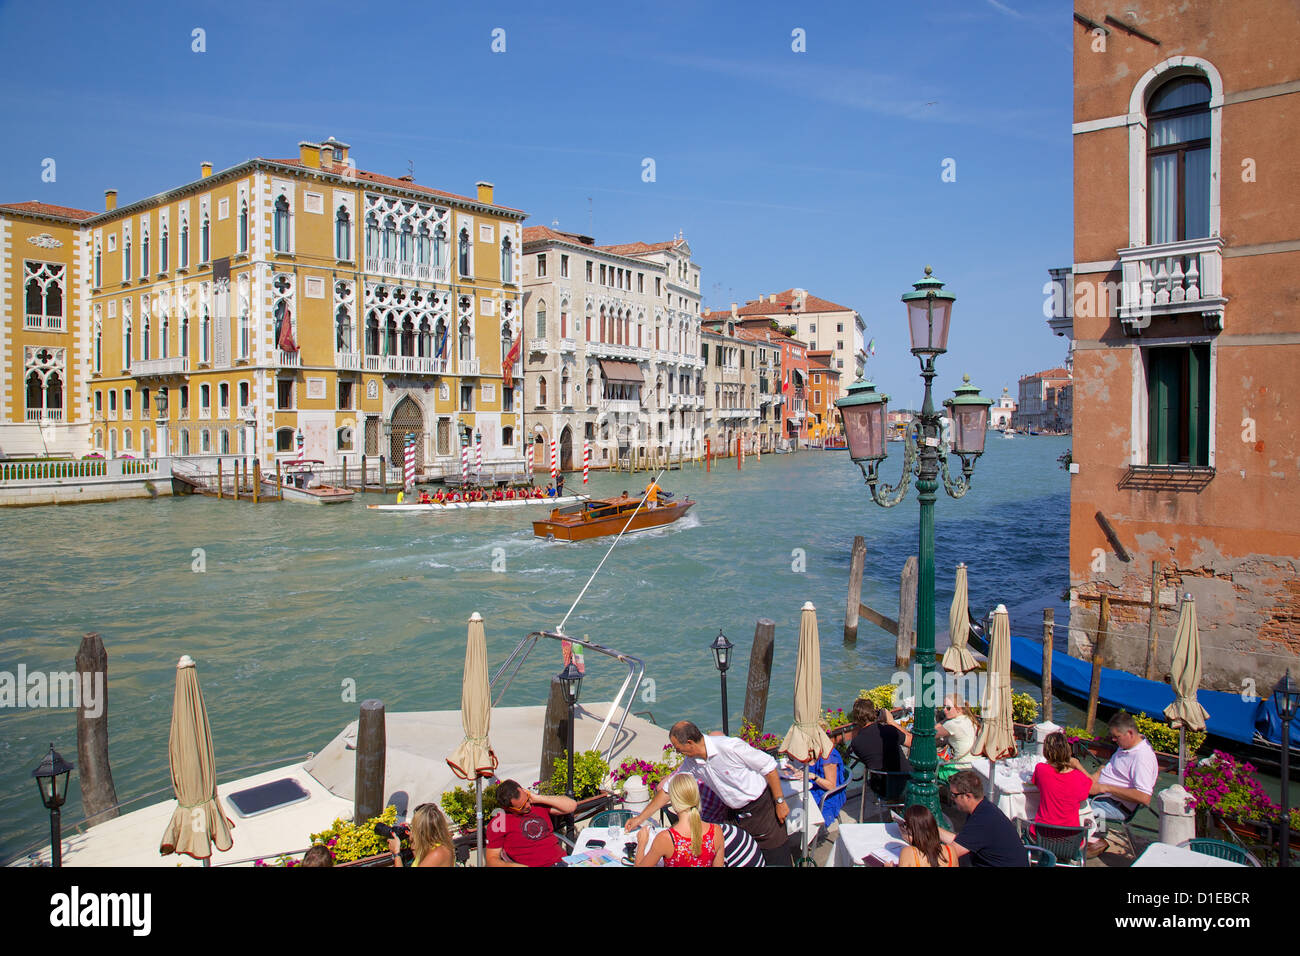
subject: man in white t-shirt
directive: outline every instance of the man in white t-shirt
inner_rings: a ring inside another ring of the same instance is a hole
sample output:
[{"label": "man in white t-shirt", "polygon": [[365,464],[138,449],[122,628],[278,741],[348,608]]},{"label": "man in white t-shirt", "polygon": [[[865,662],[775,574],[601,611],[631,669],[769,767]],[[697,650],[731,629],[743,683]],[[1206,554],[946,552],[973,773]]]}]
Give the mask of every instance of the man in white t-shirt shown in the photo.
[{"label": "man in white t-shirt", "polygon": [[[1128,823],[1141,806],[1149,806],[1159,772],[1156,756],[1148,741],[1140,734],[1132,715],[1120,710],[1109,721],[1110,735],[1118,746],[1108,763],[1092,776],[1093,781],[1090,792],[1092,806],[1103,828],[1107,819]],[[1103,839],[1090,841],[1088,855],[1093,858],[1105,851],[1106,843]],[[1084,769],[1076,758],[1071,761],[1080,770]]]}]

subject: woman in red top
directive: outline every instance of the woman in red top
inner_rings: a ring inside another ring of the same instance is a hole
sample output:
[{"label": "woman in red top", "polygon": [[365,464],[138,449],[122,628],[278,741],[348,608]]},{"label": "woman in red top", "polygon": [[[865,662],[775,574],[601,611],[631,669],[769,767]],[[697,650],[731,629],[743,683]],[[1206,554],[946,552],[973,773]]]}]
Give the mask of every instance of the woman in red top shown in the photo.
[{"label": "woman in red top", "polygon": [[656,835],[647,849],[648,831],[643,828],[638,831],[638,841],[635,864],[639,867],[653,867],[662,858],[666,867],[720,867],[724,865],[724,840],[720,825],[703,823],[700,814],[700,793],[695,778],[687,773],[678,773],[671,778],[668,789],[671,804],[678,817],[677,823],[671,828]]},{"label": "woman in red top", "polygon": [[1092,780],[1086,773],[1070,765],[1071,751],[1067,738],[1062,733],[1054,732],[1045,739],[1043,749],[1045,762],[1038,765],[1033,772],[1033,783],[1039,789],[1040,801],[1034,822],[1051,826],[1080,827],[1079,811],[1082,802],[1089,796]]}]

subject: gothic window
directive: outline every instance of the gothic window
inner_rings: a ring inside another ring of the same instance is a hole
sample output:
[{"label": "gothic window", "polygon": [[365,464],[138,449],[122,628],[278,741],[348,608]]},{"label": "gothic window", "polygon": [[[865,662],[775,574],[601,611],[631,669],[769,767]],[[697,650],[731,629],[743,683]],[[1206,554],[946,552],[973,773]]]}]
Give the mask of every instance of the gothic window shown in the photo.
[{"label": "gothic window", "polygon": [[382,257],[386,260],[394,260],[396,253],[396,235],[395,222],[391,216],[386,218],[383,225],[382,238]]},{"label": "gothic window", "polygon": [[462,361],[469,361],[473,359],[472,335],[471,323],[467,317],[461,321],[459,328],[459,359]]},{"label": "gothic window", "polygon": [[406,263],[412,262],[414,253],[414,234],[412,224],[408,221],[403,224],[400,236],[399,255],[401,262]]},{"label": "gothic window", "polygon": [[350,315],[346,306],[339,306],[336,315],[336,351],[343,353],[352,352],[352,327]]},{"label": "gothic window", "polygon": [[415,356],[415,328],[412,319],[407,318],[402,322],[401,335],[401,354],[405,356]]},{"label": "gothic window", "polygon": [[570,403],[570,375],[568,369],[566,368],[562,371],[561,380],[560,401],[562,406],[568,406]]},{"label": "gothic window", "polygon": [[98,239],[95,243],[94,266],[94,283],[96,288],[102,287],[102,247]]},{"label": "gothic window", "polygon": [[435,329],[435,339],[436,357],[444,360],[447,356],[447,343],[449,335],[448,327],[445,320],[439,319],[436,324]]},{"label": "gothic window", "polygon": [[502,241],[501,248],[501,281],[504,283],[514,283],[513,270],[513,251],[511,241],[509,237],[505,237]]},{"label": "gothic window", "polygon": [[151,345],[150,341],[151,333],[150,313],[147,297],[143,297],[141,309],[141,348],[140,355],[142,360],[149,360],[151,357]]},{"label": "gothic window", "polygon": [[376,312],[372,311],[368,313],[366,323],[366,342],[365,340],[366,352],[369,355],[376,355],[380,354],[380,338],[378,318]]},{"label": "gothic window", "polygon": [[160,334],[159,345],[159,358],[165,358],[169,357],[169,328],[170,324],[168,315],[165,310],[160,314],[159,329]]},{"label": "gothic window", "polygon": [[428,225],[422,222],[416,240],[416,261],[418,265],[425,266],[430,265],[430,239]]},{"label": "gothic window", "polygon": [[463,277],[468,277],[470,274],[470,236],[468,228],[462,228],[459,233],[459,249],[458,253],[459,261],[459,274]]},{"label": "gothic window", "polygon": [[94,354],[94,373],[102,373],[103,353],[103,341],[102,326],[97,317],[95,325]]},{"label": "gothic window", "polygon": [[335,237],[336,245],[336,258],[345,261],[351,260],[351,222],[349,212],[345,206],[339,205],[336,215],[336,233]]},{"label": "gothic window", "polygon": [[418,332],[418,355],[422,358],[430,358],[433,356],[432,345],[432,333],[429,319],[426,317],[421,319]]},{"label": "gothic window", "polygon": [[[241,200],[241,202],[237,228],[238,232],[238,253],[246,253],[248,250],[249,228],[248,205],[246,200]],[[280,210],[279,203],[277,201],[277,217]]]},{"label": "gothic window", "polygon": [[385,332],[384,355],[393,355],[398,354],[398,341],[397,336],[398,332],[395,318],[390,314],[387,319],[385,325]]},{"label": "gothic window", "polygon": [[201,222],[200,237],[200,252],[201,262],[205,263],[209,261],[210,253],[210,220],[205,211]]},{"label": "gothic window", "polygon": [[435,268],[440,268],[444,266],[446,253],[445,250],[447,239],[446,232],[440,224],[434,231],[433,240],[433,255],[432,262]]},{"label": "gothic window", "polygon": [[544,407],[547,405],[547,388],[545,376],[539,376],[538,381],[537,406]]},{"label": "gothic window", "polygon": [[129,281],[131,277],[131,242],[129,234],[125,234],[123,241],[122,261],[123,273],[123,281]]},{"label": "gothic window", "polygon": [[180,234],[180,253],[178,265],[181,267],[187,267],[189,263],[189,233],[187,219],[182,219]]},{"label": "gothic window", "polygon": [[589,369],[586,382],[586,401],[589,406],[594,406],[596,403],[596,394],[595,390],[596,384],[594,371]]},{"label": "gothic window", "polygon": [[282,193],[277,199],[274,205],[273,218],[273,247],[275,252],[286,253],[290,251],[290,211],[288,199]]},{"label": "gothic window", "polygon": [[200,334],[200,361],[207,364],[210,360],[211,323],[208,305],[205,301],[201,307]]},{"label": "gothic window", "polygon": [[147,279],[149,274],[150,256],[150,236],[147,228],[143,230],[141,249],[141,267],[140,274],[142,279]]},{"label": "gothic window", "polygon": [[536,336],[537,340],[542,341],[547,338],[547,318],[545,304],[544,302],[539,302],[536,313]]},{"label": "gothic window", "polygon": [[374,213],[370,213],[367,217],[366,222],[366,232],[365,237],[367,258],[378,258],[380,247],[380,236],[379,232],[378,221]]}]

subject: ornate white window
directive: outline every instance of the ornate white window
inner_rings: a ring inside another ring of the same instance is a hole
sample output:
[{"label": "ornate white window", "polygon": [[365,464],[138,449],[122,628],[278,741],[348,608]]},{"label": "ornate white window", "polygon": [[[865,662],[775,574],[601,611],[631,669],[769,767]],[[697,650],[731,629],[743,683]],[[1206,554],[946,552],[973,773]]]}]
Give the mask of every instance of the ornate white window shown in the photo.
[{"label": "ornate white window", "polygon": [[148,216],[142,217],[141,224],[141,240],[140,244],[141,252],[141,262],[140,275],[142,280],[147,280],[150,272],[150,229]]},{"label": "ornate white window", "polygon": [[25,328],[62,331],[64,327],[65,268],[64,264],[25,260],[24,267]]},{"label": "ornate white window", "polygon": [[290,203],[286,195],[281,193],[274,202],[273,209],[273,251],[280,253],[287,253],[291,251],[291,208]]},{"label": "ornate white window", "polygon": [[130,280],[132,267],[131,260],[132,247],[131,246],[130,222],[123,222],[123,229],[122,252],[122,278],[124,282]]},{"label": "ornate white window", "polygon": [[100,234],[96,233],[94,244],[94,284],[96,288],[101,288],[103,283],[102,276],[102,259],[103,255],[102,240]]},{"label": "ornate white window", "polygon": [[514,258],[513,251],[513,247],[509,236],[502,238],[501,247],[501,279],[502,283],[514,284],[513,263]]},{"label": "ornate white window", "polygon": [[205,207],[201,216],[200,239],[200,263],[207,263],[210,259],[210,220],[207,209]]},{"label": "ornate white window", "polygon": [[241,198],[240,203],[240,208],[237,223],[237,238],[238,246],[237,251],[240,253],[247,253],[249,245],[249,216],[248,203],[246,199]]},{"label": "ornate white window", "polygon": [[539,341],[544,341],[547,337],[547,316],[545,302],[539,300],[536,311],[536,334],[535,338]]},{"label": "ornate white window", "polygon": [[240,274],[237,281],[238,335],[238,358],[246,360],[250,358],[252,349],[252,325],[250,313],[249,281],[247,275]]},{"label": "ornate white window", "polygon": [[458,272],[461,277],[472,277],[472,243],[470,230],[466,225],[458,231]]},{"label": "ornate white window", "polygon": [[352,257],[351,252],[351,216],[346,206],[340,205],[336,211],[335,230],[335,252],[337,260],[350,261]]},{"label": "ornate white window", "polygon": [[188,214],[183,212],[181,216],[180,233],[180,242],[178,266],[181,268],[187,268],[189,264],[189,237]]},{"label": "ornate white window", "polygon": [[24,375],[26,402],[26,421],[64,421],[65,367],[65,348],[24,347]]},{"label": "ornate white window", "polygon": [[97,303],[94,308],[94,337],[93,370],[96,374],[102,373],[103,367],[103,336],[102,307]]}]

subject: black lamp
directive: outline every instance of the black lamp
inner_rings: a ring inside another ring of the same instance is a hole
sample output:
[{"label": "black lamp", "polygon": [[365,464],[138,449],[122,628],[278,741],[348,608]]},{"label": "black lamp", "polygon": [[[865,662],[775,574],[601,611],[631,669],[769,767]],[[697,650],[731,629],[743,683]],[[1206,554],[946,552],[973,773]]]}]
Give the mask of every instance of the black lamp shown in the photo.
[{"label": "black lamp", "polygon": [[43,804],[51,813],[52,867],[61,867],[61,830],[60,809],[66,800],[69,777],[75,766],[66,762],[51,743],[49,752],[32,775],[36,780],[40,791]]},{"label": "black lamp", "polygon": [[1283,677],[1274,688],[1273,697],[1282,725],[1281,748],[1281,800],[1282,804],[1279,867],[1289,867],[1290,845],[1289,754],[1291,744],[1290,739],[1290,725],[1296,714],[1297,706],[1300,701],[1300,687],[1291,679],[1288,667]]},{"label": "black lamp", "polygon": [[574,784],[574,733],[575,706],[579,696],[583,674],[571,659],[557,677],[561,684],[564,698],[568,706],[567,747],[568,779],[566,795],[572,799],[576,799]]},{"label": "black lamp", "polygon": [[721,685],[722,715],[722,727],[724,736],[728,735],[728,715],[726,677],[726,673],[730,665],[730,654],[734,646],[725,636],[720,628],[718,635],[710,646],[715,658],[716,665],[720,673]]}]

